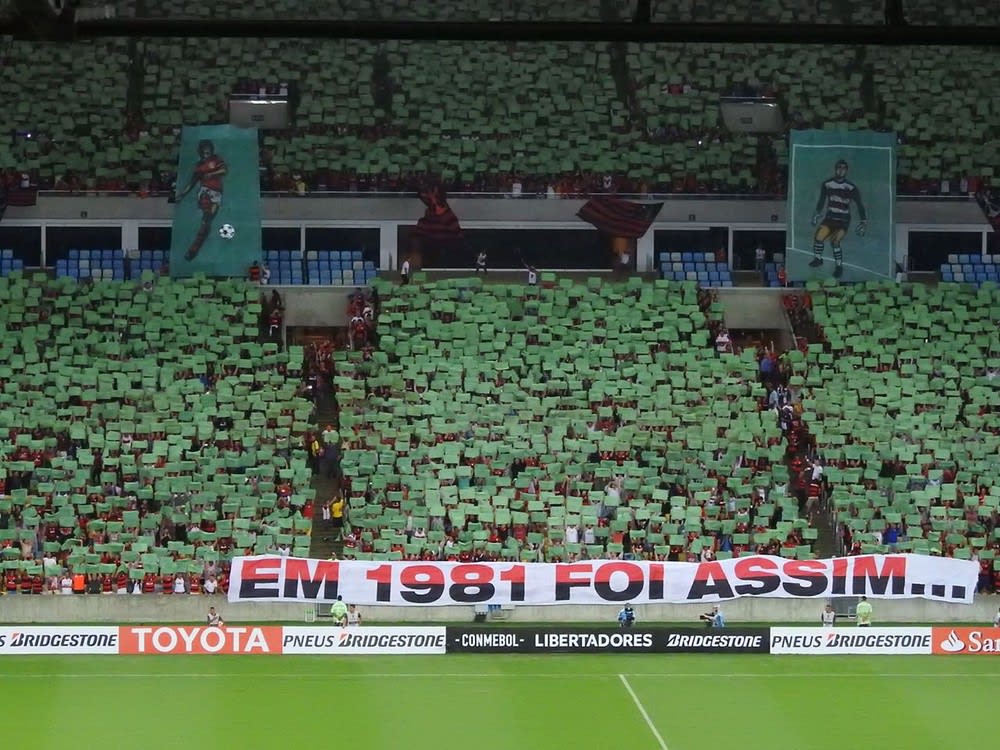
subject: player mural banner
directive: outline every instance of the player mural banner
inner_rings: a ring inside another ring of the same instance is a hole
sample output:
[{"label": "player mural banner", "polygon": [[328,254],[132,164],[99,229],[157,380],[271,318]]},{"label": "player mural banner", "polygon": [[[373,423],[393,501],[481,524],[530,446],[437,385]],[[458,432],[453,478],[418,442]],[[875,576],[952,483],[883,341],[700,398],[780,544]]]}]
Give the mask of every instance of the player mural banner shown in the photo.
[{"label": "player mural banner", "polygon": [[792,132],[790,150],[786,268],[788,279],[794,281],[832,278],[847,281],[894,278],[896,134],[864,131],[839,132],[810,130]]},{"label": "player mural banner", "polygon": [[326,561],[274,556],[234,557],[228,593],[229,602],[334,602],[339,595],[349,602],[364,605],[432,606],[483,604],[521,604],[525,605],[718,602],[749,596],[780,598],[825,598],[863,595],[880,598],[922,598],[945,602],[971,604],[980,566],[972,561],[907,554],[869,555],[821,560],[795,560],[769,556],[754,556],[700,563],[594,560],[572,563],[494,563]]},{"label": "player mural banner", "polygon": [[260,199],[257,131],[227,125],[187,127],[183,129],[177,180],[170,260],[170,272],[173,277],[186,277],[199,273],[211,276],[244,276],[252,262],[260,258],[261,236]]}]

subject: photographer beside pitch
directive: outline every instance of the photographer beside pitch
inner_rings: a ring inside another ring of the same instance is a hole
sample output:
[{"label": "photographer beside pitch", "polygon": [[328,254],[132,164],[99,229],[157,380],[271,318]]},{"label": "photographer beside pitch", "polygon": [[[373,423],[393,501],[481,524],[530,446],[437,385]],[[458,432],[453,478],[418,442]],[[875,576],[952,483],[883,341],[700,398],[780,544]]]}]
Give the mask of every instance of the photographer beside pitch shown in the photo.
[{"label": "photographer beside pitch", "polygon": [[719,605],[715,605],[711,612],[702,614],[699,618],[709,628],[725,628],[725,619],[722,613]]},{"label": "photographer beside pitch", "polygon": [[630,603],[629,603],[619,611],[617,619],[621,628],[626,629],[632,628],[635,623],[635,613]]}]

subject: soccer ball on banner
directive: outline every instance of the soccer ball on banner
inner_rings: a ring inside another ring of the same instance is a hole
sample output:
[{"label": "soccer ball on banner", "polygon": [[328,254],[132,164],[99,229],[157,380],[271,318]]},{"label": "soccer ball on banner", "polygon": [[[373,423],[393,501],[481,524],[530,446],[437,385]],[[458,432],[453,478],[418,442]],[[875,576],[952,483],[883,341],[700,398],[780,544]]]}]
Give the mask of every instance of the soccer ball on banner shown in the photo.
[{"label": "soccer ball on banner", "polygon": [[221,226],[219,230],[219,234],[222,239],[227,240],[232,240],[235,236],[236,230],[232,225],[227,223]]}]

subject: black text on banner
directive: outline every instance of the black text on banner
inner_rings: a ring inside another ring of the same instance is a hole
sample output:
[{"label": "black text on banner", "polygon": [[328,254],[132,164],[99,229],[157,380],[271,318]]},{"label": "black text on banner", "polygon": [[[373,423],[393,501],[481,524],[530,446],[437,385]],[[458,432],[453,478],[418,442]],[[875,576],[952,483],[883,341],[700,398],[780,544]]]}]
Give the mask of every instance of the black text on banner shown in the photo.
[{"label": "black text on banner", "polygon": [[644,628],[622,629],[595,629],[560,627],[544,628],[474,628],[448,627],[447,632],[447,652],[507,653],[767,653],[770,645],[768,628],[713,631],[698,629]]},{"label": "black text on banner", "polygon": [[770,630],[771,654],[827,655],[862,654],[932,654],[932,631],[931,627],[855,628],[777,627]]},{"label": "black text on banner", "polygon": [[339,596],[361,605],[429,606],[492,604],[522,605],[719,602],[749,596],[776,598],[826,598],[863,595],[881,598],[923,598],[952,603],[971,603],[980,566],[973,561],[905,554],[893,555],[870,555],[822,560],[792,560],[764,555],[700,563],[599,560],[560,564],[536,563],[492,563],[328,561],[264,556],[233,558],[229,592],[229,601],[279,601],[332,602]]}]

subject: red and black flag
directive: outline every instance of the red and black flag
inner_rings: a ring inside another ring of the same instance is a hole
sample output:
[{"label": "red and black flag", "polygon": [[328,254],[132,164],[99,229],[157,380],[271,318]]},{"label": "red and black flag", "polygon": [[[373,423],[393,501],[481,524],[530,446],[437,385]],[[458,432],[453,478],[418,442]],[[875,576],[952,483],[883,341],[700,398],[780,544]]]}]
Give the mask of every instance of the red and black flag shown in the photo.
[{"label": "red and black flag", "polygon": [[448,204],[446,193],[440,185],[420,191],[419,196],[426,207],[424,214],[418,221],[414,231],[416,235],[430,242],[449,242],[461,240],[463,235],[459,220]]},{"label": "red and black flag", "polygon": [[617,237],[636,239],[645,234],[662,208],[663,203],[634,203],[611,197],[600,197],[589,200],[576,215],[606,234]]},{"label": "red and black flag", "polygon": [[0,180],[0,217],[1,219],[8,206],[21,207],[28,207],[36,205],[38,192],[36,188],[5,187],[2,180]]}]

